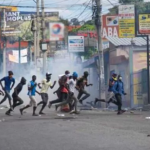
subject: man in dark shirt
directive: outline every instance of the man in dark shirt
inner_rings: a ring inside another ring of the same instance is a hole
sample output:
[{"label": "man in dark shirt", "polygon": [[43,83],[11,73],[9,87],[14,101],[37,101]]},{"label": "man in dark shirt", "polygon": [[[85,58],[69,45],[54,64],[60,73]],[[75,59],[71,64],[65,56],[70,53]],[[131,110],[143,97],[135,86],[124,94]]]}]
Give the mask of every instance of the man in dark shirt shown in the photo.
[{"label": "man in dark shirt", "polygon": [[[12,95],[13,99],[13,109],[18,106],[23,104],[23,100],[18,96],[20,92],[21,92],[23,87],[26,83],[26,79],[23,77],[22,76],[20,83],[16,86]],[[6,115],[12,115],[10,114],[12,110],[12,109],[9,109],[6,113]]]},{"label": "man in dark shirt", "polygon": [[[13,77],[13,73],[14,72],[10,71],[8,72],[8,76],[5,77],[0,80],[0,84],[2,88],[5,93],[5,96],[0,103],[1,104],[6,101],[7,97],[9,100],[10,108],[12,108],[11,99],[10,92],[12,89],[15,83],[15,79]],[[4,81],[5,85],[3,88],[2,81]]]}]

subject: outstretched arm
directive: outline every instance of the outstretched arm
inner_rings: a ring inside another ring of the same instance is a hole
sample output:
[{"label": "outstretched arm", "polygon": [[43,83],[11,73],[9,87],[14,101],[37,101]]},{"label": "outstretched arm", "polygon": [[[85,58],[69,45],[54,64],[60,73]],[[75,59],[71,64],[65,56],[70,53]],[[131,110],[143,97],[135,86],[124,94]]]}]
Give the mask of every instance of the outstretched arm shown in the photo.
[{"label": "outstretched arm", "polygon": [[41,83],[38,83],[38,84],[39,89],[43,88],[41,87]]},{"label": "outstretched arm", "polygon": [[54,81],[53,85],[49,87],[52,89],[53,89],[56,83],[56,81]]}]

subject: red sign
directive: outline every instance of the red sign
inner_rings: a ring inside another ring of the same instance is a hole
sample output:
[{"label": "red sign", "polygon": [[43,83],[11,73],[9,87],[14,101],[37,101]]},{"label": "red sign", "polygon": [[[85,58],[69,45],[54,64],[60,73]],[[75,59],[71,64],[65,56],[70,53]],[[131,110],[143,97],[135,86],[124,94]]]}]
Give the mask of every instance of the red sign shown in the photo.
[{"label": "red sign", "polygon": [[102,26],[102,34],[103,38],[110,37],[118,37],[119,33],[118,17],[117,15],[113,16],[103,15],[102,18],[103,23]]}]

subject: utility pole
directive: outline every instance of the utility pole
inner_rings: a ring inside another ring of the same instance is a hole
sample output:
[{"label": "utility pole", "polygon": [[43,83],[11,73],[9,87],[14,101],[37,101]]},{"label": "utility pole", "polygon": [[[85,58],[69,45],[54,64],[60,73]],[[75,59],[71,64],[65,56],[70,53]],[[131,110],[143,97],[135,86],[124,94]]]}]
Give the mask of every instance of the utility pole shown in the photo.
[{"label": "utility pole", "polygon": [[93,16],[95,21],[96,29],[97,27],[98,43],[98,47],[99,63],[99,82],[100,96],[99,94],[100,98],[101,99],[105,99],[105,84],[104,69],[104,59],[103,54],[102,39],[102,21],[101,17],[102,13],[102,0],[93,0]]},{"label": "utility pole", "polygon": [[36,67],[36,55],[37,53],[36,48],[37,44],[36,37],[37,39],[36,34],[36,30],[37,32],[36,25],[36,17],[34,15],[32,18],[32,22],[31,31],[33,32],[34,36],[34,62]]},{"label": "utility pole", "polygon": [[36,49],[37,51],[36,56],[39,57],[40,56],[39,43],[40,34],[39,29],[39,0],[36,0],[36,13],[37,11],[36,18],[37,16],[36,22],[37,20],[36,25],[37,29],[36,34],[36,39],[37,37],[36,42],[37,44]]},{"label": "utility pole", "polygon": [[[42,25],[41,29],[42,33],[42,42],[43,42],[45,38],[44,34],[45,26],[45,21],[44,16],[45,18],[44,7],[44,0],[41,0],[42,14],[42,20],[41,21]],[[43,72],[45,75],[46,71],[46,59],[47,53],[43,51]]]},{"label": "utility pole", "polygon": [[[6,38],[4,34],[4,41],[3,54],[3,76],[7,75],[6,74]],[[6,11],[4,7],[3,12],[3,32],[5,32],[6,24],[5,11]]]}]

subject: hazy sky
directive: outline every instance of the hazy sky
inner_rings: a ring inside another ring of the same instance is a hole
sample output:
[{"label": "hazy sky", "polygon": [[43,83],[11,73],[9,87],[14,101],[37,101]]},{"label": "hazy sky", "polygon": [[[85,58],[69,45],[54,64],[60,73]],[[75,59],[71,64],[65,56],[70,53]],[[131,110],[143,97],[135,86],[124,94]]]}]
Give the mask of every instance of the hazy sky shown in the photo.
[{"label": "hazy sky", "polygon": [[[92,6],[91,0],[52,0],[44,0],[45,6],[45,11],[59,11],[61,16],[64,18],[69,19],[73,18],[75,17],[80,19],[78,20],[86,20],[90,18],[92,14],[91,6]],[[22,6],[31,6],[35,7],[36,5],[34,1],[32,0],[0,0],[0,5],[5,5]],[[103,13],[107,13],[109,8],[113,7],[113,5],[117,5],[118,4],[118,0],[102,0],[103,9],[102,11]],[[25,8],[19,7],[18,11],[35,11],[35,8]],[[87,5],[90,6],[85,9],[85,8]],[[79,14],[83,13],[82,14],[82,15]]]}]

